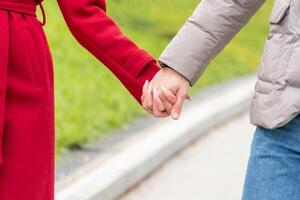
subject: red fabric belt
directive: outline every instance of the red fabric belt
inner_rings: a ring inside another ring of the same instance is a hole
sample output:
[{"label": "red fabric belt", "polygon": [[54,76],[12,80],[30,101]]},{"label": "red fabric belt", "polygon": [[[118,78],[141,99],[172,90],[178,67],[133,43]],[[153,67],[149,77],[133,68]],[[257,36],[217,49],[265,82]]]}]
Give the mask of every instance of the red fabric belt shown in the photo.
[{"label": "red fabric belt", "polygon": [[2,1],[0,0],[0,9],[5,10],[17,12],[26,14],[34,16],[36,16],[36,6],[37,6],[33,1],[32,4],[26,4],[11,2],[6,1]]},{"label": "red fabric belt", "polygon": [[3,1],[0,0],[0,10],[5,10],[17,12],[26,14],[31,15],[36,17],[36,9],[37,5],[39,5],[41,10],[43,19],[42,22],[40,22],[43,27],[46,23],[46,17],[44,9],[42,5],[42,0],[39,0],[38,3],[35,3],[33,0],[32,4],[25,4],[13,2]]}]

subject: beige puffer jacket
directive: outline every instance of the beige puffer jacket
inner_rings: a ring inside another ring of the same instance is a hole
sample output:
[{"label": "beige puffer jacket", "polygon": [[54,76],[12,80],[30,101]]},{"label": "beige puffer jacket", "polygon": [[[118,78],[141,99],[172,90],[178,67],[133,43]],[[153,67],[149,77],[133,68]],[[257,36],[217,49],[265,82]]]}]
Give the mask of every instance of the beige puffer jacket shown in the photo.
[{"label": "beige puffer jacket", "polygon": [[[275,0],[274,6],[269,20],[270,24],[270,33],[267,39],[258,75],[258,79],[255,87],[255,91],[251,106],[251,123],[260,126],[267,128],[275,128],[283,126],[300,113],[300,0]],[[264,2],[264,0],[203,0],[193,14],[187,21],[162,54],[159,60],[162,64],[173,68],[187,78],[192,85],[197,81],[209,63],[231,40],[258,10]]]}]

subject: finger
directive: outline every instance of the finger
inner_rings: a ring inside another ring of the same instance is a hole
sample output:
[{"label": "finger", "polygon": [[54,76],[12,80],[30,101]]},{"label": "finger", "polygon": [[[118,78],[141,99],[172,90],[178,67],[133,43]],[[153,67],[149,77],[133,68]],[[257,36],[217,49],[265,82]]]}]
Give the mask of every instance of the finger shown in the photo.
[{"label": "finger", "polygon": [[153,116],[157,118],[169,117],[171,115],[169,113],[165,112],[162,112],[158,113],[153,113]]},{"label": "finger", "polygon": [[165,111],[163,112],[153,112],[153,116],[157,118],[161,118],[170,116],[170,114]]},{"label": "finger", "polygon": [[168,100],[171,104],[175,104],[176,102],[176,96],[168,89],[162,85],[161,88]]},{"label": "finger", "polygon": [[149,82],[150,81],[146,80],[143,86],[143,88],[142,93],[145,94],[147,93],[147,91],[149,84]]},{"label": "finger", "polygon": [[157,88],[154,89],[153,100],[153,116],[157,117],[157,118],[161,117],[165,117],[170,115],[168,112],[167,114],[163,105],[160,100],[158,93]]},{"label": "finger", "polygon": [[159,96],[166,110],[170,115],[172,110],[173,104],[170,103],[165,95],[165,93],[163,92],[159,92]]},{"label": "finger", "polygon": [[143,102],[145,98],[145,96],[143,94],[141,97],[141,102]]},{"label": "finger", "polygon": [[183,104],[187,97],[187,95],[185,91],[179,89],[179,91],[177,93],[177,100],[173,107],[172,112],[172,117],[175,121],[176,120],[180,117],[181,111]]},{"label": "finger", "polygon": [[152,110],[144,109],[146,110],[148,114],[153,115],[154,115]]},{"label": "finger", "polygon": [[146,105],[145,105],[148,110],[152,110],[152,97],[153,99],[152,94],[152,83],[150,83],[148,87],[147,93],[146,94],[145,101]]},{"label": "finger", "polygon": [[154,89],[153,102],[153,110],[154,108],[161,112],[165,111],[166,110],[163,103],[162,102],[159,96],[159,93],[157,88]]},{"label": "finger", "polygon": [[149,81],[147,80],[146,80],[143,86],[141,100],[144,101],[147,91],[149,85]]},{"label": "finger", "polygon": [[143,101],[142,102],[142,106],[146,112],[147,111],[149,114],[153,115],[153,111],[151,109],[147,108],[145,100]]}]

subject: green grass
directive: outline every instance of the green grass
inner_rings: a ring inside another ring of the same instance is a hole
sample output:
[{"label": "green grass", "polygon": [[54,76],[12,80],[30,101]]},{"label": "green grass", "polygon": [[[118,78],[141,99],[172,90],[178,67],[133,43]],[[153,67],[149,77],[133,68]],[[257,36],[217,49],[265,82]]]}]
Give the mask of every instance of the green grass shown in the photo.
[{"label": "green grass", "polygon": [[[55,64],[56,110],[56,125],[57,153],[60,154],[71,146],[84,143],[107,135],[114,129],[125,125],[144,112],[127,92],[103,65],[90,55],[77,44],[67,29],[55,1],[45,1],[45,6],[47,13],[47,22],[46,29]],[[157,57],[194,9],[200,0],[190,0],[182,3],[182,0],[108,0],[108,12],[121,27],[123,31],[139,45],[147,50],[153,55]],[[268,30],[267,18],[271,7],[269,0],[264,7],[251,22],[225,50],[222,54],[214,60],[197,85],[193,88],[193,92],[203,87],[223,80],[253,72],[257,69],[263,46],[263,42]]]}]

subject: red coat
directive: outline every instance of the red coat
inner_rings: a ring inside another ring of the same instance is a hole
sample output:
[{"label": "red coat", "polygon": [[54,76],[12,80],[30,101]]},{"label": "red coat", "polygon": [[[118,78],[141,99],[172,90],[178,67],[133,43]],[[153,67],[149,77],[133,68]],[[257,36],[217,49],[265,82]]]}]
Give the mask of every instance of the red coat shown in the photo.
[{"label": "red coat", "polygon": [[[43,30],[35,17],[36,3],[32,0],[0,0],[0,200],[54,200],[54,103],[53,80],[53,68],[50,53]],[[146,79],[150,80],[159,69],[154,59],[123,35],[118,27],[105,13],[105,0],[58,0],[59,5],[70,29],[78,41],[110,69],[120,80],[135,98],[140,102],[142,87]]]}]

